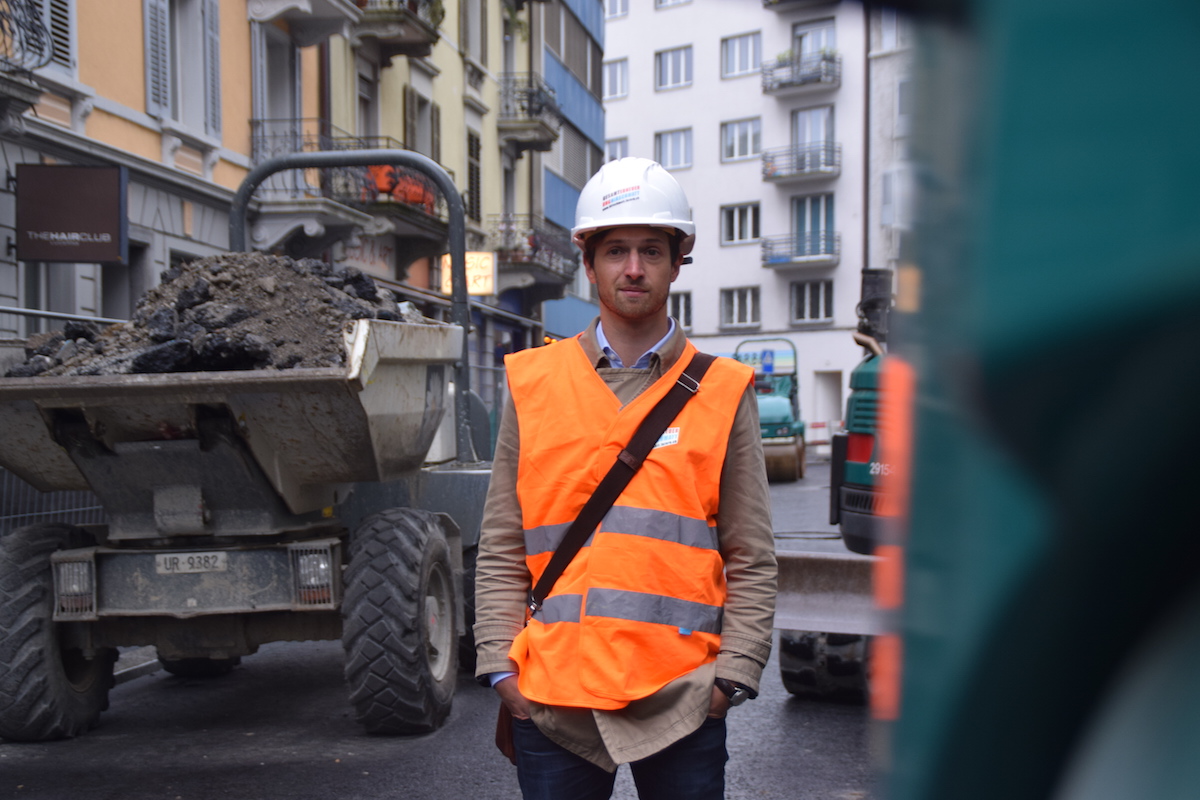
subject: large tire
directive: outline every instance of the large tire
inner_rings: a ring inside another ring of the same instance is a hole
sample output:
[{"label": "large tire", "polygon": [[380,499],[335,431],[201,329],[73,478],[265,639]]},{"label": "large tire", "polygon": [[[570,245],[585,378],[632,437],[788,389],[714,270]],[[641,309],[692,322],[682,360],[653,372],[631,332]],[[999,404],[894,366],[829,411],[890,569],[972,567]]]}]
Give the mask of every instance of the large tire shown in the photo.
[{"label": "large tire", "polygon": [[786,690],[794,695],[811,699],[862,705],[869,699],[867,637],[860,635],[781,630],[779,655],[781,678]]},{"label": "large tire", "polygon": [[347,656],[345,674],[359,722],[371,733],[392,734],[424,733],[438,729],[450,713],[457,677],[457,655],[454,575],[448,545],[435,514],[415,509],[392,509],[369,517],[353,536],[343,604],[343,645]]},{"label": "large tire", "polygon": [[80,529],[64,524],[39,524],[16,530],[0,538],[0,737],[14,741],[43,741],[74,737],[92,729],[108,705],[108,693],[113,684],[113,666],[118,656],[115,648],[99,648],[89,659],[80,649],[68,649],[61,635],[65,626],[53,622],[54,589],[50,556],[53,551],[95,544]]}]

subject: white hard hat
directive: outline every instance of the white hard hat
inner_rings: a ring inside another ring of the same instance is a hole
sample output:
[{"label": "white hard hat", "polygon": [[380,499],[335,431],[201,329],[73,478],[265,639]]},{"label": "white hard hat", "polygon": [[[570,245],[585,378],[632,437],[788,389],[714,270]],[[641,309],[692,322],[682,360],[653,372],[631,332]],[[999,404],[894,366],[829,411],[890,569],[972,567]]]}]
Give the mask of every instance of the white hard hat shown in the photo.
[{"label": "white hard hat", "polygon": [[681,233],[680,251],[683,256],[691,252],[695,239],[695,227],[690,218],[689,204],[683,190],[673,176],[657,162],[645,158],[625,157],[606,163],[586,184],[579,196],[572,238],[582,251],[586,237],[599,229],[635,225],[648,225],[673,229]]}]

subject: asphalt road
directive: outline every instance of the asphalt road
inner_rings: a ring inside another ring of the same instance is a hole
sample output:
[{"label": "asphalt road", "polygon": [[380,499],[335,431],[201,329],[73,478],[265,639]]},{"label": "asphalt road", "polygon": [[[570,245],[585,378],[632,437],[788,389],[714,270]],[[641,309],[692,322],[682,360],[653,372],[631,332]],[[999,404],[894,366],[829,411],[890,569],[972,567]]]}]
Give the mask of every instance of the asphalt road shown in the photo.
[{"label": "asphalt road", "polygon": [[[367,736],[354,721],[342,678],[342,650],[337,642],[269,644],[225,677],[213,680],[184,680],[162,672],[132,673],[111,692],[111,706],[97,729],[79,739],[43,744],[0,743],[0,798],[95,800],[179,800],[304,798],[442,800],[506,800],[520,797],[514,769],[495,749],[492,740],[497,704],[494,694],[461,674],[454,707],[446,726],[432,734],[413,738]],[[758,699],[733,710],[730,718],[727,799],[768,798],[850,800],[869,797],[873,784],[869,751],[870,727],[865,708],[794,699],[783,689],[773,655]],[[817,463],[803,482],[771,487],[774,518],[780,549],[840,549],[820,515],[829,468]],[[625,800],[637,797],[626,769],[620,772],[614,798]]]}]

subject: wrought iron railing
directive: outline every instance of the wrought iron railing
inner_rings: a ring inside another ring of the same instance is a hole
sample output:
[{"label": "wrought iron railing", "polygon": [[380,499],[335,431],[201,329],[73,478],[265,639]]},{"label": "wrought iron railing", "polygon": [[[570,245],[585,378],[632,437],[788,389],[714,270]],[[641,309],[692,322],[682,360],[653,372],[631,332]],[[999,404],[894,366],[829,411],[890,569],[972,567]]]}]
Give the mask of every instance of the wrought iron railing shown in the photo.
[{"label": "wrought iron railing", "polygon": [[[445,200],[432,180],[419,171],[396,165],[380,165],[365,167],[338,167],[307,170],[286,170],[268,178],[259,190],[262,198],[276,201],[320,196],[355,207],[384,203],[399,203],[415,208],[440,219],[445,219],[447,213]],[[366,137],[349,134],[323,119],[302,118],[298,119],[252,119],[252,158],[256,164],[276,156],[301,152],[376,149],[403,149],[402,143],[390,137],[380,136]]]},{"label": "wrought iron railing", "polygon": [[578,251],[572,242],[569,233],[536,215],[526,214],[503,214],[490,217],[488,247],[497,251],[499,260],[503,263],[514,264],[535,264],[569,279],[573,277],[578,267]]},{"label": "wrought iron railing", "polygon": [[541,76],[534,73],[503,73],[500,78],[501,99],[499,117],[501,121],[541,120],[556,127],[562,121],[554,89]]},{"label": "wrought iron railing", "polygon": [[831,232],[818,232],[795,235],[765,237],[761,240],[762,256],[762,263],[769,266],[788,263],[819,262],[827,262],[837,257],[840,253],[840,234]]},{"label": "wrought iron railing", "polygon": [[440,26],[445,14],[445,9],[442,0],[359,0],[358,4],[365,14],[380,14],[399,13],[405,11],[412,13],[435,30]]},{"label": "wrought iron railing", "polygon": [[53,57],[53,41],[49,30],[44,23],[40,3],[35,0],[0,0],[0,72],[13,72],[30,71],[46,65]]},{"label": "wrought iron railing", "polygon": [[817,85],[834,85],[839,83],[841,78],[842,58],[836,52],[828,51],[797,56],[789,54],[765,63],[761,66],[763,92],[771,92],[785,89]]},{"label": "wrought iron railing", "polygon": [[829,141],[800,145],[794,145],[762,151],[762,174],[764,179],[775,180],[792,177],[816,176],[838,174],[841,166],[841,145]]}]

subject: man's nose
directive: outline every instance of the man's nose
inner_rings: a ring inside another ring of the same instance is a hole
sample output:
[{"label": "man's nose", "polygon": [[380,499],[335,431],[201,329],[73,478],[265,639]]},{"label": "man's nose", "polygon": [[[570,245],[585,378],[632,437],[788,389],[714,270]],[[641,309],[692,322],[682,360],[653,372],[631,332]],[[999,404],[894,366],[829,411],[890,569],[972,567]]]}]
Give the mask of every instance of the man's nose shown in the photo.
[{"label": "man's nose", "polygon": [[645,272],[641,254],[634,250],[630,252],[629,256],[626,260],[625,271],[626,276],[632,278],[639,278],[644,276]]}]

